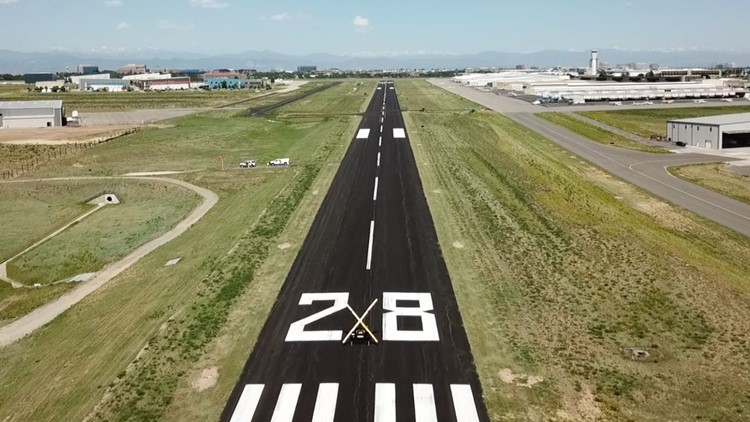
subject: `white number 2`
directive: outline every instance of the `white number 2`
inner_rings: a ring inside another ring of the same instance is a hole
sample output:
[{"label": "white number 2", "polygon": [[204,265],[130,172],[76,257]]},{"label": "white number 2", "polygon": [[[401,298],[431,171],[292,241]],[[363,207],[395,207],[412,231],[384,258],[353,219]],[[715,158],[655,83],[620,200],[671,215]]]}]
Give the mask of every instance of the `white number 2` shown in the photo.
[{"label": "white number 2", "polygon": [[[410,293],[384,292],[383,297],[383,308],[385,311],[383,315],[383,339],[387,341],[439,341],[439,337],[435,315],[428,312],[433,310],[433,303],[430,293]],[[398,327],[398,317],[420,317],[422,326],[421,330],[400,330]],[[397,301],[407,301],[418,302],[418,307],[399,307]]]},{"label": "white number 2", "polygon": [[334,301],[333,305],[330,307],[291,324],[285,340],[288,342],[311,341],[342,341],[343,332],[339,330],[329,331],[305,331],[306,325],[314,322],[345,309],[348,302],[349,293],[304,293],[301,297],[299,305],[310,305],[314,302],[319,301]]}]

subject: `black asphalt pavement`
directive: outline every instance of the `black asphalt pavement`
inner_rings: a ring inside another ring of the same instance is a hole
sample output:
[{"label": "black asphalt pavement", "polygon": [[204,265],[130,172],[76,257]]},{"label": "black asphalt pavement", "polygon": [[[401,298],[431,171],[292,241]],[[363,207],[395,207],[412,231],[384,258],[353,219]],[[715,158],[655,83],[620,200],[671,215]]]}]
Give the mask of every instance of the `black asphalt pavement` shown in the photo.
[{"label": "black asphalt pavement", "polygon": [[[397,421],[450,421],[462,422],[489,421],[464,328],[413,156],[406,131],[393,84],[380,84],[340,167],[255,346],[220,419],[233,422],[335,421],[346,422]],[[371,307],[363,321],[378,339],[378,344],[349,344],[347,334],[357,321],[347,305],[359,316]]]}]

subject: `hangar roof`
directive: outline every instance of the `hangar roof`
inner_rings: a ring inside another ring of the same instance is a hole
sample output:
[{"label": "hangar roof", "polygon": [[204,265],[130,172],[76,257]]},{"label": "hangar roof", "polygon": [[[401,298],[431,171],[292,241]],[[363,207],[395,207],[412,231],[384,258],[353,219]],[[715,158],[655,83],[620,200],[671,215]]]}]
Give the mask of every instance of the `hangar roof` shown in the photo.
[{"label": "hangar roof", "polygon": [[730,114],[713,116],[694,118],[669,120],[668,122],[694,124],[717,125],[724,125],[744,123],[750,123],[750,113],[738,113],[734,114]]},{"label": "hangar roof", "polygon": [[0,101],[0,109],[23,109],[46,108],[62,108],[63,100],[50,100],[48,101]]}]

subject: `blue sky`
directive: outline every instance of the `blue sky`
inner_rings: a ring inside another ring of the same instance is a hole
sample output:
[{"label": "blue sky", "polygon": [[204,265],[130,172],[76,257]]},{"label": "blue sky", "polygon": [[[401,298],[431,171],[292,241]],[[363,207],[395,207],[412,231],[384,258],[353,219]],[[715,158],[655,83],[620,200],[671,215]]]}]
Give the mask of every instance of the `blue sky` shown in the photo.
[{"label": "blue sky", "polygon": [[24,51],[44,51],[56,48],[78,51],[157,48],[164,50],[219,54],[264,49],[293,55],[319,52],[339,54],[399,52],[408,51],[470,53],[491,50],[510,52],[528,52],[548,49],[585,50],[590,48],[653,49],[683,49],[698,48],[748,50],[750,0],[724,0],[719,8],[698,0],[629,0],[615,1],[567,0],[382,0],[378,1],[354,0],[150,0],[0,0],[0,39],[4,40],[2,48]]}]

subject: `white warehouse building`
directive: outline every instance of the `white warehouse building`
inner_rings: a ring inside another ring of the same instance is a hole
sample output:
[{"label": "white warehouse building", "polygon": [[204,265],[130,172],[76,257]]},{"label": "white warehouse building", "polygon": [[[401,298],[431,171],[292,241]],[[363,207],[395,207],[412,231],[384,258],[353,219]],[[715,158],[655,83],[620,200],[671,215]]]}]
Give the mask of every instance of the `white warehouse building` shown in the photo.
[{"label": "white warehouse building", "polygon": [[687,119],[668,120],[667,125],[667,135],[669,140],[676,142],[681,142],[687,145],[702,148],[718,150],[722,149],[750,147],[750,112],[733,114]]},{"label": "white warehouse building", "polygon": [[59,127],[64,125],[65,120],[62,100],[52,100],[50,101],[20,101],[0,102],[0,129]]},{"label": "white warehouse building", "polygon": [[690,82],[664,82],[660,83],[636,82],[589,82],[583,81],[530,83],[524,90],[526,94],[544,97],[551,97],[569,99],[578,99],[588,101],[635,100],[660,99],[715,98],[745,96],[745,89],[738,86],[730,80],[703,80]]}]

